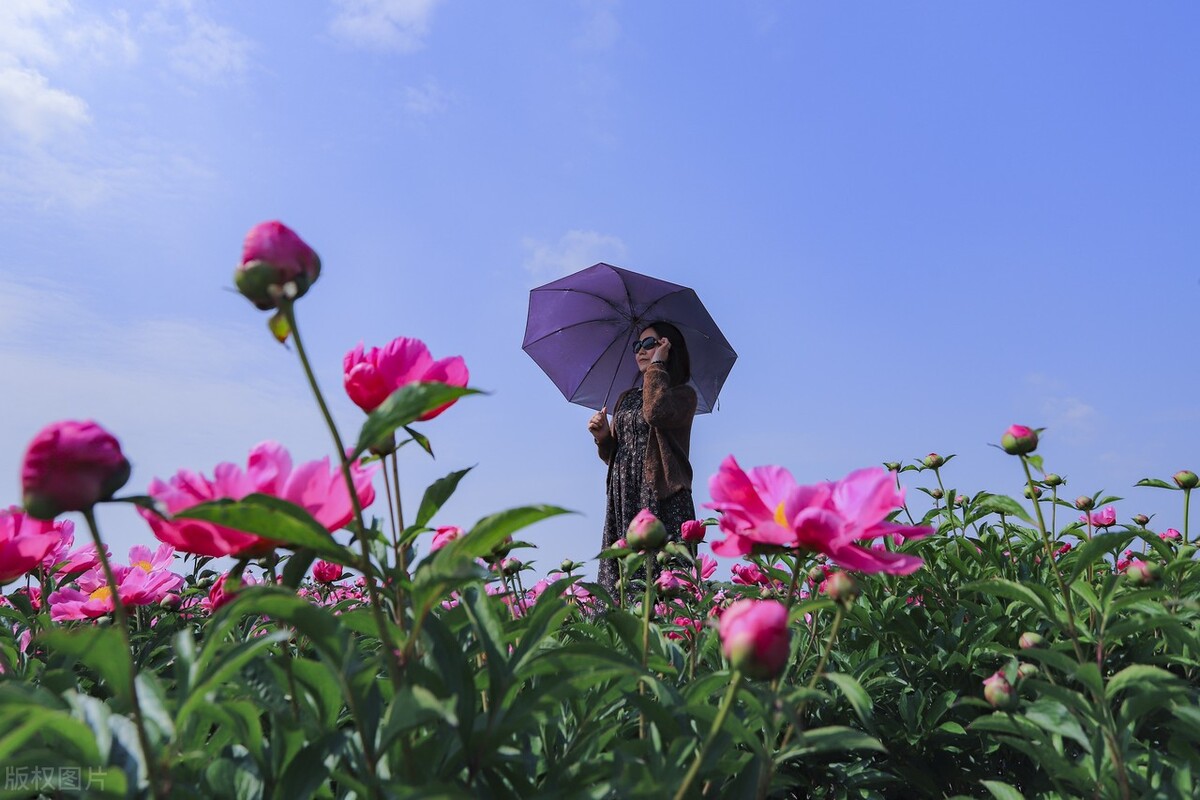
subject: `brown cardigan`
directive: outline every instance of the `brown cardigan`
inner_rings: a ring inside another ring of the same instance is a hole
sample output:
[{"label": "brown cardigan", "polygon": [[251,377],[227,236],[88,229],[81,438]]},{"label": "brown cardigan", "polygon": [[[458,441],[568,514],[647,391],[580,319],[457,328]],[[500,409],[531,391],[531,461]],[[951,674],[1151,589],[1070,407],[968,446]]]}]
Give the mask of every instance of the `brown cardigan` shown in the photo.
[{"label": "brown cardigan", "polygon": [[[644,480],[654,487],[659,500],[664,499],[682,490],[691,488],[693,473],[689,460],[690,434],[698,400],[693,388],[685,384],[672,387],[666,366],[652,362],[646,369],[643,386],[643,415],[651,430],[644,459]],[[610,434],[597,442],[598,456],[612,469],[611,457],[618,443],[610,427]],[[620,396],[614,408],[615,412],[628,391]]]}]

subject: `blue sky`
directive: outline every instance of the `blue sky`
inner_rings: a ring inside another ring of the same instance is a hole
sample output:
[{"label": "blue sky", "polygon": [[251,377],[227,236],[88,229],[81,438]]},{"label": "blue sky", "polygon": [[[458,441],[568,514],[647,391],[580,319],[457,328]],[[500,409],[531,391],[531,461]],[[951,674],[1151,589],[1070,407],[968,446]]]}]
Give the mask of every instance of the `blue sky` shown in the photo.
[{"label": "blue sky", "polygon": [[[401,468],[410,508],[426,483],[452,470],[478,465],[436,521],[464,525],[504,507],[546,501],[581,512],[529,529],[542,568],[596,553],[602,521],[604,469],[591,450],[586,410],[568,404],[520,349],[528,289],[601,260],[694,287],[739,354],[716,413],[697,419],[692,440],[698,502],[722,457],[788,466],[802,482],[834,478],[867,464],[957,452],[946,479],[961,490],[1019,493],[1019,467],[990,446],[1011,421],[1047,427],[1041,450],[1072,496],[1105,488],[1123,497],[1119,514],[1158,513],[1157,527],[1181,527],[1179,494],[1131,488],[1138,478],[1200,468],[1195,342],[1200,293],[1194,226],[1200,214],[1200,68],[1193,49],[1200,11],[1193,3],[877,4],[554,2],[498,3],[428,0],[70,2],[66,0],[6,0],[0,7],[0,368],[5,376],[0,503],[18,502],[19,455],[37,428],[58,418],[94,418],[117,433],[136,468],[129,489],[142,491],[151,478],[243,459],[254,442],[277,438],[304,460],[332,451],[294,355],[268,337],[264,316],[229,289],[243,234],[257,221],[281,218],[322,254],[325,272],[298,309],[303,330],[342,429],[354,432],[362,417],[341,391],[341,355],[361,340],[375,346],[401,334],[425,339],[436,357],[463,354],[484,397],[469,398],[427,426],[438,460],[407,451]],[[104,510],[102,521],[119,554],[151,534],[124,508]]]}]

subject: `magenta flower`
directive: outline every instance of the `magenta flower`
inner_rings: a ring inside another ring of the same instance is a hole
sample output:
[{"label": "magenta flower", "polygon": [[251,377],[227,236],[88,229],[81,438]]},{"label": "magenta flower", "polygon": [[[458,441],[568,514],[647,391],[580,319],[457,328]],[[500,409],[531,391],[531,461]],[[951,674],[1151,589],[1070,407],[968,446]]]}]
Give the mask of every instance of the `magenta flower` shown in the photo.
[{"label": "magenta flower", "polygon": [[662,570],[655,581],[657,589],[665,593],[673,592],[681,590],[690,586],[686,579],[681,577],[671,570]]},{"label": "magenta flower", "polygon": [[35,519],[14,505],[6,510],[0,510],[0,587],[42,566],[45,559],[62,542],[64,526],[71,524]]},{"label": "magenta flower", "polygon": [[[43,559],[42,566],[48,573],[52,573],[60,583],[67,581],[79,574],[89,570],[100,563],[95,544],[90,544],[71,550],[74,543],[74,524],[66,520],[54,523],[60,526],[62,537],[57,546]],[[111,555],[109,548],[105,546],[105,555]]]},{"label": "magenta flower", "polygon": [[462,536],[465,532],[461,527],[455,526],[443,526],[436,529],[430,548],[430,552],[437,551],[446,545]]},{"label": "magenta flower", "polygon": [[1115,524],[1117,516],[1114,506],[1109,506],[1099,511],[1094,511],[1080,517],[1080,521],[1085,523],[1089,522],[1094,527],[1106,528]]},{"label": "magenta flower", "polygon": [[772,580],[755,565],[746,563],[748,564],[736,564],[731,567],[732,576],[731,581],[735,584],[749,586],[759,585],[768,586],[772,585]]},{"label": "magenta flower", "polygon": [[705,554],[702,554],[699,559],[700,575],[701,579],[706,580],[710,578],[715,573],[717,566],[717,561]]},{"label": "magenta flower", "polygon": [[129,479],[131,466],[122,453],[118,441],[108,432],[92,421],[63,421],[46,426],[34,437],[25,454],[21,475],[26,513],[38,519],[49,520],[66,511],[84,511],[90,509],[98,502],[109,499]]},{"label": "magenta flower", "polygon": [[903,492],[895,487],[894,476],[880,466],[855,471],[840,481],[800,486],[785,468],[774,466],[753,468],[747,475],[730,455],[710,481],[711,508],[722,512],[720,528],[728,537],[712,545],[713,553],[730,558],[752,553],[756,547],[793,549],[825,554],[844,568],[871,573],[910,574],[924,563],[919,557],[859,545],[889,535],[898,540],[919,538],[933,533],[933,528],[901,525],[887,521],[888,514],[903,505]]},{"label": "magenta flower", "polygon": [[230,581],[230,573],[218,578],[213,584],[207,597],[200,601],[200,606],[209,613],[214,613],[220,608],[235,599],[237,594],[246,586],[255,585],[260,582],[243,574],[236,584]]},{"label": "magenta flower", "polygon": [[1177,529],[1169,528],[1159,534],[1159,538],[1163,540],[1178,540],[1182,538],[1181,534]]},{"label": "magenta flower", "polygon": [[706,533],[706,528],[703,522],[699,520],[688,520],[683,523],[681,527],[681,539],[687,543],[699,543],[704,541]]},{"label": "magenta flower", "polygon": [[770,679],[777,677],[785,666],[789,653],[788,610],[783,604],[772,600],[761,601],[745,599],[737,601],[722,613],[720,620],[719,635],[723,652],[733,667],[753,678]]},{"label": "magenta flower", "polygon": [[295,298],[304,295],[320,274],[321,263],[316,253],[292,230],[278,221],[269,221],[254,226],[245,236],[241,262],[235,272],[235,283],[240,293],[262,310],[269,310],[276,307],[286,284],[293,283],[296,289]]},{"label": "magenta flower", "polygon": [[313,577],[318,583],[329,584],[333,583],[342,578],[344,570],[341,564],[333,563],[322,560],[318,560],[313,567]]},{"label": "magenta flower", "polygon": [[[305,509],[331,533],[347,525],[353,516],[353,507],[340,469],[330,467],[328,457],[294,467],[288,451],[277,443],[267,442],[256,446],[250,452],[245,470],[229,462],[217,465],[212,479],[184,469],[166,482],[155,479],[147,491],[172,515],[198,504],[222,498],[241,499],[252,493],[268,494],[288,501]],[[278,542],[204,521],[178,518],[167,520],[148,510],[138,509],[158,539],[184,552],[213,556],[257,557],[273,551]],[[363,467],[356,464],[351,469],[360,506],[365,507],[374,501],[373,478],[378,465]]]},{"label": "magenta flower", "polygon": [[[183,586],[183,578],[161,567],[164,553],[174,554],[160,546],[157,559],[152,555],[152,561],[143,561],[131,566],[113,565],[119,599],[126,607],[157,604]],[[78,578],[78,589],[69,587],[60,588],[48,597],[52,619],[56,621],[90,619],[98,618],[112,612],[114,608],[112,594],[102,570],[97,568],[83,574]],[[153,563],[153,571],[145,569]]]},{"label": "magenta flower", "polygon": [[[375,347],[365,351],[362,343],[346,354],[343,361],[345,389],[351,400],[367,413],[374,411],[392,393],[410,384],[421,382],[438,382],[460,387],[466,387],[469,376],[464,360],[458,355],[434,361],[426,345],[418,339],[399,337],[382,348]],[[420,421],[429,420],[439,415],[456,401],[452,401],[421,416]]]}]

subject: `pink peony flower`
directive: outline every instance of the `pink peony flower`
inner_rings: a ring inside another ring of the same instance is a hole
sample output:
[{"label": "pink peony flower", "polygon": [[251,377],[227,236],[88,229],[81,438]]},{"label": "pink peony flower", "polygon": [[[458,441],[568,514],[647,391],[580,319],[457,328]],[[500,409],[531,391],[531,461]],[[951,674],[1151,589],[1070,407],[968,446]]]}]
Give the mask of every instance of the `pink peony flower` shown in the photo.
[{"label": "pink peony flower", "polygon": [[1100,511],[1094,511],[1080,517],[1080,521],[1086,523],[1090,521],[1090,524],[1095,527],[1108,527],[1116,524],[1116,512],[1114,506],[1109,506]]},{"label": "pink peony flower", "polygon": [[344,570],[341,564],[333,563],[322,560],[318,560],[313,567],[313,576],[316,581],[320,583],[329,584],[333,583],[340,579],[343,575]]},{"label": "pink peony flower", "polygon": [[770,578],[764,573],[754,564],[736,564],[731,567],[732,576],[731,580],[735,584],[749,586],[759,585],[770,586],[772,582]]},{"label": "pink peony flower", "polygon": [[[464,360],[458,355],[434,361],[426,345],[418,339],[400,337],[382,348],[375,347],[365,351],[362,343],[345,355],[343,362],[345,388],[351,400],[367,413],[373,411],[394,392],[410,384],[421,382],[438,382],[460,387],[466,387],[469,376]],[[452,401],[421,416],[420,421],[429,420],[439,415],[456,401]]]},{"label": "pink peony flower", "polygon": [[0,587],[38,568],[62,541],[64,524],[36,519],[14,506],[0,512]]},{"label": "pink peony flower", "polygon": [[[48,572],[53,572],[58,582],[65,582],[77,575],[93,568],[100,563],[95,544],[90,544],[71,550],[74,543],[74,524],[68,521],[60,521],[62,538],[54,550],[43,559],[42,566]],[[105,546],[105,556],[112,556],[109,548]]]},{"label": "pink peony flower", "polygon": [[253,577],[243,574],[237,583],[230,581],[230,573],[219,577],[210,588],[208,596],[200,601],[201,607],[210,613],[214,613],[220,608],[235,599],[238,593],[247,586],[260,584]]},{"label": "pink peony flower", "polygon": [[681,527],[681,537],[684,542],[691,543],[699,543],[704,541],[706,533],[706,528],[703,522],[699,520],[688,520],[683,523]]},{"label": "pink peony flower", "polygon": [[716,560],[703,553],[699,560],[700,576],[702,580],[707,580],[715,573],[717,566]]},{"label": "pink peony flower", "polygon": [[296,288],[295,298],[304,295],[320,274],[321,263],[316,253],[292,230],[278,221],[269,221],[257,225],[248,232],[243,243],[242,260],[235,272],[235,283],[240,293],[262,310],[275,308],[285,285],[292,282]]},{"label": "pink peony flower", "polygon": [[903,492],[895,486],[894,476],[880,467],[857,470],[840,481],[801,487],[786,469],[774,466],[753,468],[747,475],[730,455],[710,481],[711,503],[706,506],[722,512],[720,528],[728,538],[711,546],[715,554],[730,557],[748,555],[758,546],[805,550],[825,554],[845,568],[870,573],[910,574],[924,563],[916,556],[862,547],[858,545],[884,536],[919,538],[934,532],[930,527],[901,525],[887,521],[888,514],[903,505]]},{"label": "pink peony flower", "polygon": [[436,529],[430,548],[431,552],[437,551],[450,542],[456,540],[466,532],[462,528],[455,526],[444,526]]},{"label": "pink peony flower", "polygon": [[638,512],[631,522],[627,531],[627,540],[630,547],[637,551],[653,550],[661,547],[665,544],[667,533],[661,521],[646,508]]},{"label": "pink peony flower", "polygon": [[25,454],[21,475],[26,513],[38,519],[49,520],[66,511],[82,511],[90,509],[98,502],[111,498],[129,479],[131,467],[114,436],[92,421],[63,421],[46,426],[34,437]]},{"label": "pink peony flower", "polygon": [[[213,479],[188,471],[180,471],[166,483],[155,478],[147,491],[173,515],[198,504],[221,498],[241,499],[252,493],[262,493],[281,498],[305,509],[330,532],[344,527],[353,516],[353,508],[340,469],[331,470],[328,457],[294,467],[286,449],[276,443],[268,442],[252,448],[244,471],[234,464],[224,463],[216,466]],[[268,553],[279,544],[275,541],[201,520],[181,519],[165,520],[148,510],[139,509],[157,538],[185,552],[211,556],[257,557]],[[378,465],[363,467],[356,464],[351,469],[361,507],[368,506],[374,499],[372,480]]]},{"label": "pink peony flower", "polygon": [[770,679],[777,677],[785,666],[789,653],[788,611],[784,605],[776,601],[739,600],[725,610],[720,619],[719,635],[723,652],[733,667],[753,678]]},{"label": "pink peony flower", "polygon": [[690,586],[686,579],[682,579],[676,573],[671,570],[662,570],[655,581],[657,589],[665,593],[678,591]]},{"label": "pink peony flower", "polygon": [[1159,534],[1159,538],[1163,540],[1178,540],[1182,538],[1181,534],[1177,529],[1169,528]]},{"label": "pink peony flower", "polygon": [[[81,575],[78,580],[78,588],[64,587],[52,593],[48,599],[51,609],[51,616],[54,621],[92,619],[111,613],[114,608],[112,593],[101,569],[97,568]],[[133,566],[113,565],[113,572],[116,579],[118,595],[122,603],[127,606],[136,606],[157,604],[182,586],[184,578],[165,569],[146,570],[140,562]],[[160,555],[164,552],[160,546]]]}]

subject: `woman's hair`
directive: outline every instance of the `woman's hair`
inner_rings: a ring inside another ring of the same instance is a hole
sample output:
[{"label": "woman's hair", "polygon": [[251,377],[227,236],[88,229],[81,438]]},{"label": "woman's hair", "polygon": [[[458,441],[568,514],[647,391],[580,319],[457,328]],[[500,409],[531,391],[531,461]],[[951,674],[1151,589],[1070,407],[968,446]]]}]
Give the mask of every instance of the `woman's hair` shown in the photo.
[{"label": "woman's hair", "polygon": [[645,328],[653,328],[659,337],[665,337],[671,342],[666,365],[672,387],[686,383],[691,378],[690,359],[685,338],[676,326],[666,321],[657,321],[645,325]]}]

